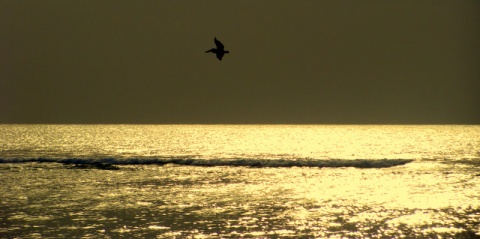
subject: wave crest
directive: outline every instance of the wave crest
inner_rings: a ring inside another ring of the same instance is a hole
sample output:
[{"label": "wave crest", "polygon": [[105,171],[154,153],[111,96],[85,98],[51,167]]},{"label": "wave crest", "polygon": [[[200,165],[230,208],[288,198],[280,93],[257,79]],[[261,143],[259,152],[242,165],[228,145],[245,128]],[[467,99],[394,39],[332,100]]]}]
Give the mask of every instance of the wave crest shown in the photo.
[{"label": "wave crest", "polygon": [[101,165],[102,167],[110,165],[143,165],[152,164],[163,165],[168,164],[192,166],[201,166],[205,167],[226,166],[261,167],[317,167],[321,168],[326,167],[334,168],[343,167],[366,168],[383,168],[404,165],[413,161],[412,159],[357,159],[353,160],[345,159],[331,159],[327,160],[321,159],[250,159],[200,159],[178,158],[148,158],[144,159],[140,158],[120,159],[111,158],[95,159],[89,159],[71,158],[65,159],[43,158],[30,158],[28,159],[0,159],[0,163],[24,163],[28,162],[53,163],[57,163],[81,165],[90,165],[94,166]]}]

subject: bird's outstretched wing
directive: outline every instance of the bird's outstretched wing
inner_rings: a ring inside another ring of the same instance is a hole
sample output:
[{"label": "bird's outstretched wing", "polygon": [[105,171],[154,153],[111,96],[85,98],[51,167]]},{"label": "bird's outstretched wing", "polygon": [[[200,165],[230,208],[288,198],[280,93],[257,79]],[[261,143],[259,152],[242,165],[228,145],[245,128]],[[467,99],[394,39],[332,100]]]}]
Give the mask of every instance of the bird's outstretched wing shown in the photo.
[{"label": "bird's outstretched wing", "polygon": [[223,50],[224,49],[224,45],[218,40],[217,40],[215,36],[214,40],[215,44],[216,45],[218,50]]},{"label": "bird's outstretched wing", "polygon": [[205,52],[206,53],[211,52],[216,53],[216,50],[218,49],[213,48]]}]

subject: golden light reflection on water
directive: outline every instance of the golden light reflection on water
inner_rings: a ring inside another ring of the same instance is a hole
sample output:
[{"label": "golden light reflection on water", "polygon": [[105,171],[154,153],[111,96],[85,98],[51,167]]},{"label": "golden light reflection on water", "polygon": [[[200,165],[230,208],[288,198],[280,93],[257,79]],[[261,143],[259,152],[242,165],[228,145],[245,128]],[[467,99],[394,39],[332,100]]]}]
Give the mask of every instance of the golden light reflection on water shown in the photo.
[{"label": "golden light reflection on water", "polygon": [[4,156],[18,157],[32,152],[28,151],[22,152],[22,148],[33,149],[36,157],[62,156],[79,157],[135,157],[139,158],[152,157],[186,156],[205,159],[220,158],[286,158],[290,159],[301,158],[324,159],[381,159],[385,158],[430,159],[446,158],[459,159],[479,158],[480,134],[480,126],[419,126],[397,125],[384,126],[354,125],[106,125],[100,126],[78,125],[24,125],[0,127],[0,147],[9,149]]},{"label": "golden light reflection on water", "polygon": [[[65,169],[61,164],[42,170],[26,167],[27,173],[20,178],[8,175],[20,187],[12,188],[3,194],[9,209],[2,207],[11,223],[24,223],[42,226],[45,234],[61,231],[65,236],[80,231],[95,234],[125,236],[204,236],[208,238],[223,237],[295,237],[302,236],[331,237],[336,235],[350,237],[392,237],[411,236],[428,238],[434,235],[453,235],[475,230],[480,218],[480,179],[472,172],[446,173],[451,168],[426,167],[426,171],[419,171],[414,164],[385,169],[311,168],[294,168],[197,167],[179,166],[124,166],[118,171],[80,170]],[[28,183],[34,178],[39,179],[37,184]],[[16,170],[14,164],[12,169],[2,172],[11,173]],[[74,227],[67,222],[72,220],[76,222]],[[29,226],[30,231],[40,230]],[[19,226],[17,230],[26,230]]]},{"label": "golden light reflection on water", "polygon": [[[383,168],[340,168],[273,167],[265,168],[224,166],[206,167],[167,165],[120,164],[118,170],[100,170],[96,168],[81,168],[59,164],[0,164],[2,179],[0,214],[1,219],[0,233],[13,236],[36,237],[96,237],[167,238],[174,237],[237,238],[241,237],[326,238],[395,238],[470,237],[480,233],[480,185],[477,141],[461,138],[468,134],[457,133],[452,136],[436,127],[387,126],[378,128],[365,126],[290,126],[183,126],[124,126],[110,126],[86,133],[79,143],[69,127],[49,129],[58,132],[57,137],[49,136],[34,140],[23,137],[31,145],[43,143],[40,152],[48,156],[52,149],[74,156],[115,156],[128,162],[133,157],[185,156],[208,160],[252,159],[353,159],[412,158],[417,160],[402,166]],[[14,146],[23,142],[11,141]]]}]

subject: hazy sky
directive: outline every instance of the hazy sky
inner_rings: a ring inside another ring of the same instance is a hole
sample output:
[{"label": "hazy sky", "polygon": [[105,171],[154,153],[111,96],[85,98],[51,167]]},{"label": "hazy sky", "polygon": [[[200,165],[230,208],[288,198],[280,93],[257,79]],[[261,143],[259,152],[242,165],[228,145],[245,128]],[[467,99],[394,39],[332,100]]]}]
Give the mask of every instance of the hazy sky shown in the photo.
[{"label": "hazy sky", "polygon": [[[480,1],[441,0],[363,1],[279,0],[205,1],[190,0],[174,1],[132,1],[112,0],[78,1],[68,0],[22,1],[0,0],[0,123],[236,123],[399,124],[480,124]],[[214,46],[213,37],[219,38],[231,53],[218,62],[214,54],[204,52]]]}]

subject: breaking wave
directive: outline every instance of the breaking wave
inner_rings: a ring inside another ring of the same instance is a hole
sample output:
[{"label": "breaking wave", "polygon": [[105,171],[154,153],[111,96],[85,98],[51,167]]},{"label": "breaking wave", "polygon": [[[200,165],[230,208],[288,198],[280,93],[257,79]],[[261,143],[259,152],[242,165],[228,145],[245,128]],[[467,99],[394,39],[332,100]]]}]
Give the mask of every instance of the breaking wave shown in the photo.
[{"label": "breaking wave", "polygon": [[415,161],[411,159],[356,159],[352,160],[348,159],[264,159],[199,159],[177,158],[152,158],[144,159],[140,158],[120,159],[113,158],[93,159],[67,158],[62,159],[50,158],[20,158],[18,159],[0,159],[0,163],[26,163],[28,162],[72,164],[78,167],[87,167],[91,166],[104,169],[117,169],[116,165],[146,165],[150,164],[163,165],[169,164],[191,166],[215,167],[216,166],[232,166],[255,167],[268,167],[272,168],[287,167],[316,167],[321,168],[325,167],[336,168],[343,167],[366,168],[384,168],[402,165]]}]

